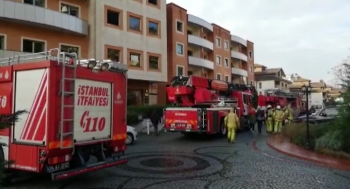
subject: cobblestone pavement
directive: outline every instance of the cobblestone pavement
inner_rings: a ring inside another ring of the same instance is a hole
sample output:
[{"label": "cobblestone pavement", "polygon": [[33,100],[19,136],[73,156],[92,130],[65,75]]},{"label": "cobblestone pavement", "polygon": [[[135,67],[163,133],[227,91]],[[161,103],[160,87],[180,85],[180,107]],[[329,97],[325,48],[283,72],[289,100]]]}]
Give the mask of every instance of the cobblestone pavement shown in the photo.
[{"label": "cobblestone pavement", "polygon": [[129,147],[127,153],[129,160],[127,164],[59,182],[52,182],[47,178],[36,178],[18,183],[10,188],[16,189],[33,188],[80,189],[175,189],[189,188],[194,189],[283,189],[345,189],[350,187],[350,172],[333,170],[282,155],[271,149],[266,144],[266,134],[258,135],[247,132],[238,134],[236,143],[232,145],[227,143],[225,139],[202,139],[186,139],[179,134],[171,133],[162,133],[159,137],[140,135],[135,145]]}]

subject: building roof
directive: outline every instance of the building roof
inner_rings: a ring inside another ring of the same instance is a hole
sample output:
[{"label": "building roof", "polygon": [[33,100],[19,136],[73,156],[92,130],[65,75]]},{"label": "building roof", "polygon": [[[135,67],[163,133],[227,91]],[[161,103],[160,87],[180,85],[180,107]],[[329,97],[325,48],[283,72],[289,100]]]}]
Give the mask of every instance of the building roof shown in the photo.
[{"label": "building roof", "polygon": [[285,74],[282,68],[269,68],[262,71],[256,72],[253,74],[258,75],[262,75],[277,74],[281,69],[282,71],[282,75],[285,76]]},{"label": "building roof", "polygon": [[254,64],[254,68],[265,67],[265,68],[267,67],[261,64],[255,63]]},{"label": "building roof", "polygon": [[310,80],[305,78],[299,77],[293,81],[296,82],[301,82],[312,81]]},{"label": "building roof", "polygon": [[257,75],[259,76],[255,76],[255,80],[258,81],[279,81],[289,84],[293,83],[291,81],[286,79],[282,77],[279,77],[275,75]]}]

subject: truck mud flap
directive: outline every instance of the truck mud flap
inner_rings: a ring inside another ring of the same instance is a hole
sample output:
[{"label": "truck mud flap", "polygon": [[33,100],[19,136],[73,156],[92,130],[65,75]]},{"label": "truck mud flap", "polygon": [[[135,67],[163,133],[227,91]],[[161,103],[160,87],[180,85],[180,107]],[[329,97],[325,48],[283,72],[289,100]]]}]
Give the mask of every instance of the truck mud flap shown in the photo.
[{"label": "truck mud flap", "polygon": [[100,170],[106,168],[115,166],[127,163],[129,161],[126,159],[119,159],[117,160],[113,160],[101,162],[90,164],[80,168],[70,170],[54,173],[52,173],[51,176],[52,180],[55,181],[64,179],[75,176],[83,174],[94,171]]}]

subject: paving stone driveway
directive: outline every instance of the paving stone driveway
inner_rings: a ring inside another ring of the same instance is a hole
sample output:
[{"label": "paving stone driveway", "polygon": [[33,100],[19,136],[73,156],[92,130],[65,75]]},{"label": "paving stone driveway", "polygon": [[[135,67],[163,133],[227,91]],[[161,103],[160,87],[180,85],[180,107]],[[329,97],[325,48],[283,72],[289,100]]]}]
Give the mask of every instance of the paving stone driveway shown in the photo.
[{"label": "paving stone driveway", "polygon": [[37,178],[19,183],[10,188],[16,189],[33,188],[82,189],[175,189],[183,189],[187,188],[196,189],[264,189],[345,189],[350,187],[350,172],[333,170],[284,156],[269,148],[266,144],[266,134],[258,135],[247,132],[238,134],[236,143],[232,145],[228,144],[225,139],[186,139],[179,134],[169,133],[162,133],[159,137],[141,135],[135,145],[129,147],[127,153],[129,160],[128,164],[59,182],[51,182],[47,179]]}]

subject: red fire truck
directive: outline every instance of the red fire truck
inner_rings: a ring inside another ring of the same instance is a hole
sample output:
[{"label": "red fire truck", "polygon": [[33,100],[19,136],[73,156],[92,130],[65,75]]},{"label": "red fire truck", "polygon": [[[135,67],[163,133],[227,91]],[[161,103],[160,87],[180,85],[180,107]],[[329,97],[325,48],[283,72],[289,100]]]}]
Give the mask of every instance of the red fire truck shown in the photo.
[{"label": "red fire truck", "polygon": [[289,104],[291,105],[291,109],[292,108],[296,111],[300,111],[300,109],[302,106],[302,100],[299,94],[295,93],[288,92],[284,92],[280,90],[274,89],[269,89],[264,91],[264,94],[260,94],[258,97],[258,105],[261,107],[266,108],[267,105],[272,105],[270,106],[275,107],[278,105],[285,106]]},{"label": "red fire truck", "polygon": [[[126,148],[125,144],[126,132],[126,106],[127,70],[125,65],[107,60],[99,61],[93,59],[87,60],[78,60],[76,54],[61,52],[57,48],[46,52],[22,55],[4,59],[0,59],[0,114],[11,114],[20,110],[27,110],[11,128],[0,131],[0,159],[14,162],[8,166],[8,171],[12,172],[22,171],[51,174],[53,181],[93,171],[126,163],[126,159],[121,158]],[[91,156],[96,157],[97,161],[93,163],[88,163]]]},{"label": "red fire truck", "polygon": [[195,76],[183,77],[185,76],[176,76],[166,90],[168,101],[179,107],[164,109],[165,126],[164,124],[165,129],[171,132],[194,133],[216,134],[219,133],[226,136],[226,129],[224,126],[224,118],[227,112],[230,108],[234,108],[241,121],[241,128],[244,129],[248,128],[247,116],[252,106],[252,90],[256,89],[247,85],[236,84]]}]

